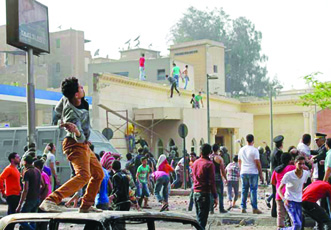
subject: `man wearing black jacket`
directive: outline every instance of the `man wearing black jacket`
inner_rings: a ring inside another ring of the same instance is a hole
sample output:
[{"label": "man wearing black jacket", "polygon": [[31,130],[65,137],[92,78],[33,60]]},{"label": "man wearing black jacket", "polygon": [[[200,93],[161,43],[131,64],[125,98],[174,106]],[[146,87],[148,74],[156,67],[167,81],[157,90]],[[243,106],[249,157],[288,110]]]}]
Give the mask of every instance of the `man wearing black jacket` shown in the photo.
[{"label": "man wearing black jacket", "polygon": [[324,165],[325,164],[321,164],[321,161],[324,161],[326,157],[326,154],[327,150],[325,146],[326,136],[326,134],[320,133],[316,133],[315,136],[315,141],[318,148],[317,150],[312,150],[311,152],[313,156],[314,154],[314,163],[318,163],[318,180],[323,180],[325,172]]},{"label": "man wearing black jacket", "polygon": [[[279,135],[275,137],[273,141],[274,141],[276,146],[275,147],[271,155],[271,176],[275,168],[281,164],[281,156],[283,152],[283,146],[284,136],[280,135]],[[276,188],[273,184],[272,189],[273,194],[272,192],[273,199],[271,212],[271,216],[273,217],[277,217],[276,206],[275,198],[276,192]]]},{"label": "man wearing black jacket", "polygon": [[120,161],[114,161],[112,165],[112,168],[115,174],[112,178],[113,188],[113,192],[111,196],[109,197],[114,203],[116,207],[115,208],[116,211],[129,211],[130,209],[131,204],[129,198],[129,180],[125,173],[121,171],[121,165]]}]

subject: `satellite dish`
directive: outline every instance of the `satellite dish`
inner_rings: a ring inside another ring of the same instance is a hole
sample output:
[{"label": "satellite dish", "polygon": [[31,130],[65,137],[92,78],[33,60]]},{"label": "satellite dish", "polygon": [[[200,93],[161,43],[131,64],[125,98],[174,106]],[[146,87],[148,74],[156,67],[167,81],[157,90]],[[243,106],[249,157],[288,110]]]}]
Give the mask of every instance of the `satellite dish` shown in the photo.
[{"label": "satellite dish", "polygon": [[136,41],[140,38],[140,34],[138,37],[133,40]]},{"label": "satellite dish", "polygon": [[99,56],[99,49],[97,49],[94,54],[94,56]]},{"label": "satellite dish", "polygon": [[126,43],[125,41],[125,44],[129,44],[131,40],[130,38]]},{"label": "satellite dish", "polygon": [[113,135],[113,133],[112,129],[108,128],[104,128],[106,129],[103,129],[102,133],[105,137],[108,141],[109,140],[112,139]]}]

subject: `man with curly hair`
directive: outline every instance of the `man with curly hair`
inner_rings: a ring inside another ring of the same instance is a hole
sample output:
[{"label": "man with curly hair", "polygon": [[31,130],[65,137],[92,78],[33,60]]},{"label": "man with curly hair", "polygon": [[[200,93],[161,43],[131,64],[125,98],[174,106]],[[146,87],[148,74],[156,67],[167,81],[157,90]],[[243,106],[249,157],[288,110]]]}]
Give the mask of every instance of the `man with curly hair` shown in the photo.
[{"label": "man with curly hair", "polygon": [[62,199],[70,196],[87,184],[87,189],[82,199],[82,203],[79,209],[79,212],[87,213],[88,212],[99,212],[103,211],[93,207],[94,201],[104,176],[102,168],[98,160],[95,155],[90,149],[89,144],[90,129],[89,106],[84,98],[85,94],[83,86],[78,83],[78,79],[74,77],[65,79],[62,83],[61,89],[64,96],[62,98],[55,109],[56,114],[54,124],[58,119],[62,118],[60,127],[64,127],[67,132],[66,136],[63,141],[63,150],[74,169],[75,175],[60,187],[52,193],[44,200],[40,206],[40,209],[47,212],[60,212],[65,211],[57,205],[62,201]]}]

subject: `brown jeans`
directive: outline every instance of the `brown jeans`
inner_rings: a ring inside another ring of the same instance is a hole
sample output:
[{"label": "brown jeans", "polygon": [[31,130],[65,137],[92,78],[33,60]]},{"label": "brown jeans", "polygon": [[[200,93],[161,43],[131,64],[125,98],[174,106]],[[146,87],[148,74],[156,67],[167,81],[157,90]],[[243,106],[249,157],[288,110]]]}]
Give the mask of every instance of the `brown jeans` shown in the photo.
[{"label": "brown jeans", "polygon": [[88,144],[84,143],[77,143],[74,139],[70,138],[65,138],[63,142],[63,151],[67,156],[67,158],[71,163],[75,171],[75,176],[70,179],[64,184],[47,197],[46,199],[54,202],[58,205],[63,199],[72,195],[79,190],[88,183],[86,191],[82,199],[82,203],[81,207],[87,208],[93,205],[96,196],[99,190],[104,174],[100,163],[94,154],[90,149]]}]

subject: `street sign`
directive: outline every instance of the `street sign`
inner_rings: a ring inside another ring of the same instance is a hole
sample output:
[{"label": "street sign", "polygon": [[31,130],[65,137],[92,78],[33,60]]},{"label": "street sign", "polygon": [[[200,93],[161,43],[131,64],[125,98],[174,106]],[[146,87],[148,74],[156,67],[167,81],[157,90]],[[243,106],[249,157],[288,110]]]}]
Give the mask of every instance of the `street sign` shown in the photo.
[{"label": "street sign", "polygon": [[111,128],[106,128],[104,129],[103,129],[102,133],[106,138],[108,140],[112,139],[113,135],[113,132]]},{"label": "street sign", "polygon": [[7,44],[14,46],[20,49],[26,50],[33,49],[33,53],[37,55],[44,52],[50,53],[49,33],[48,12],[48,7],[42,4],[35,0],[6,0],[7,18]]},{"label": "street sign", "polygon": [[179,135],[181,138],[185,138],[186,137],[188,133],[188,129],[186,125],[184,124],[180,124],[182,125],[179,125],[178,131]]}]

